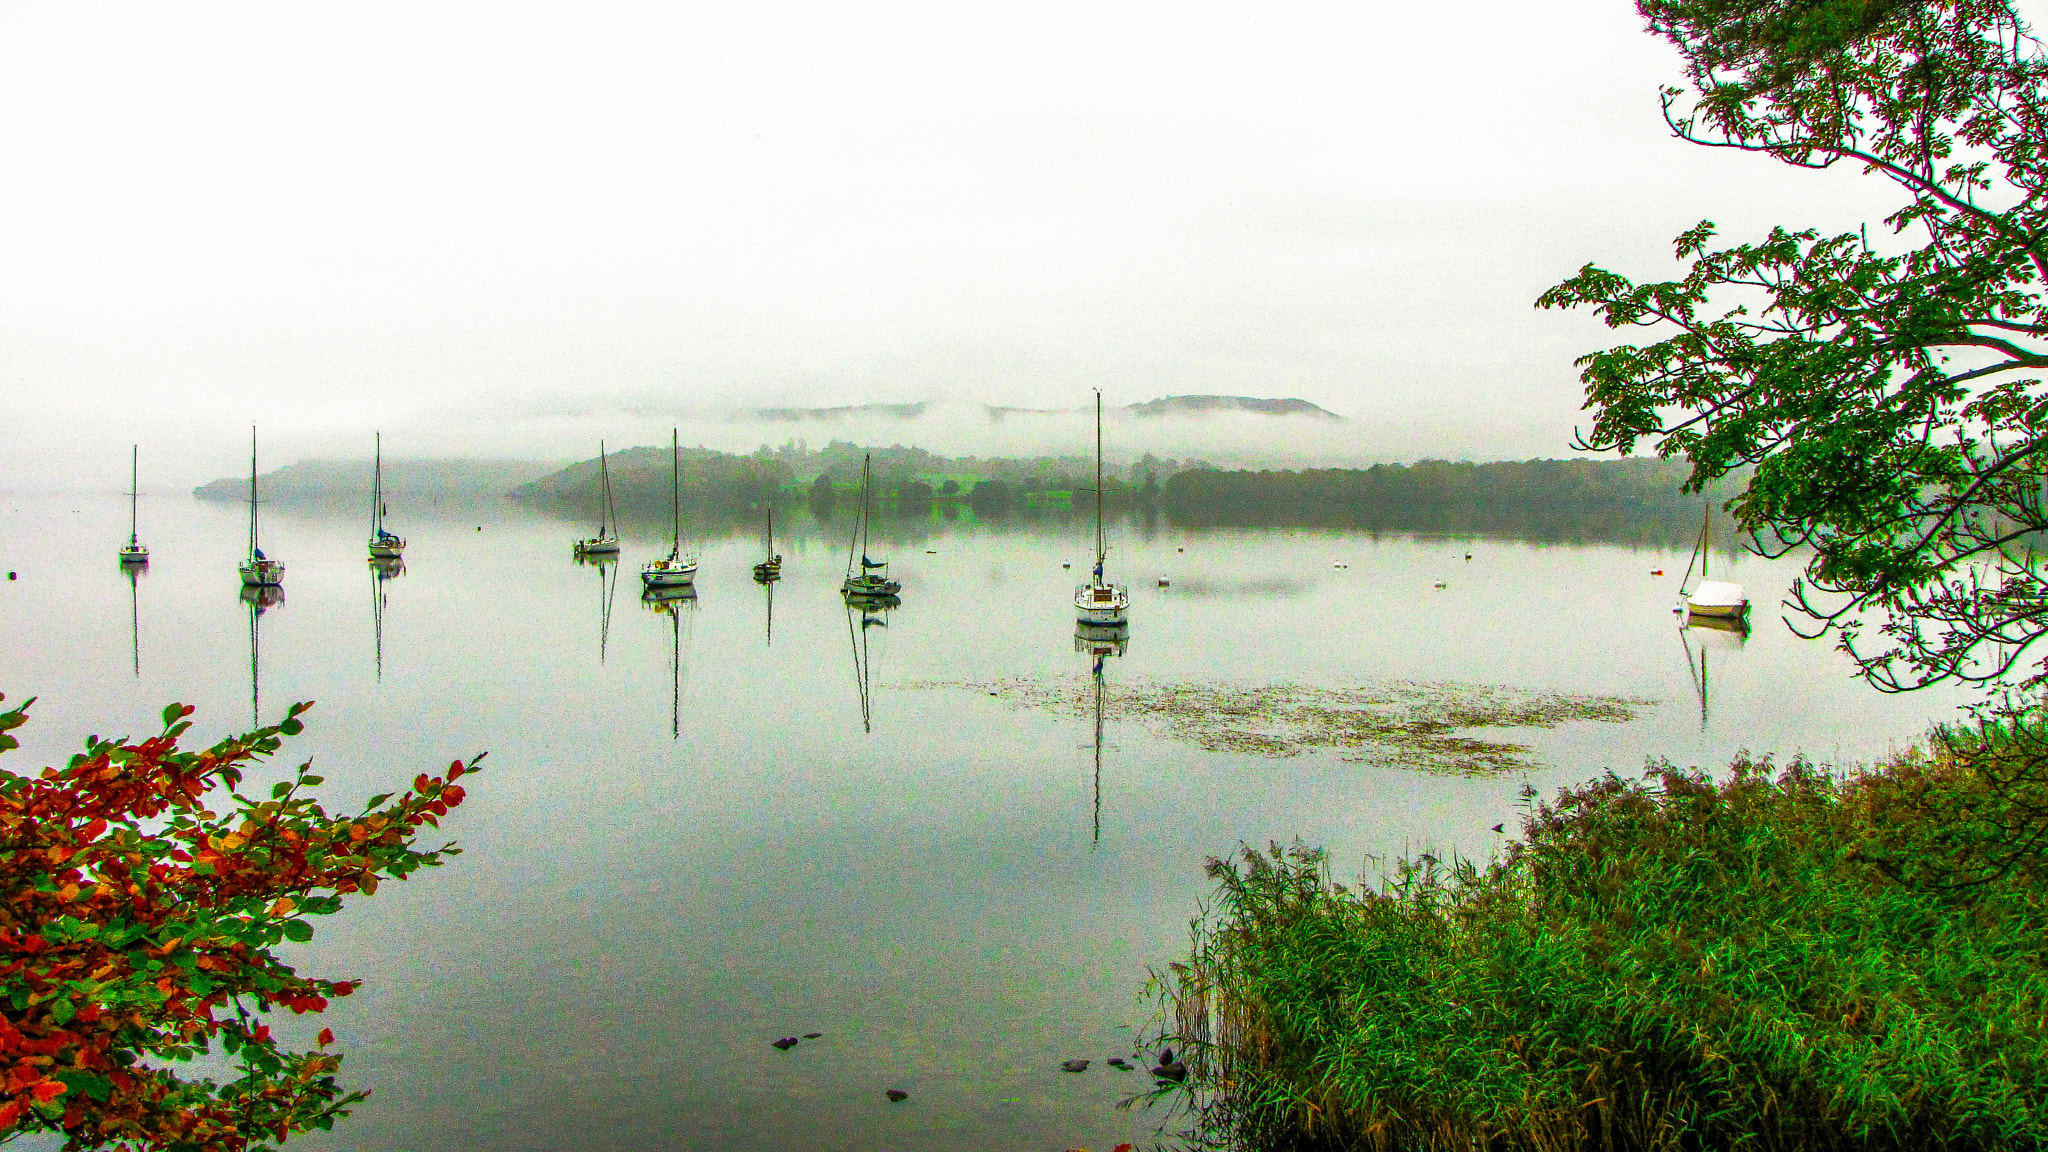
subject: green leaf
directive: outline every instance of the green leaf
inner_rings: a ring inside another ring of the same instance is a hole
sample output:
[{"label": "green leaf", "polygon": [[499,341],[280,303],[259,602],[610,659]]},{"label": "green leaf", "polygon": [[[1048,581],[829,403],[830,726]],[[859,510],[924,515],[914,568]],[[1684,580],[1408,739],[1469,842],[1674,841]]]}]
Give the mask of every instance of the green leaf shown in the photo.
[{"label": "green leaf", "polygon": [[283,935],[291,941],[303,943],[311,940],[314,935],[314,928],[303,920],[295,919],[286,922],[283,926]]},{"label": "green leaf", "polygon": [[69,997],[61,996],[49,1003],[51,1017],[60,1025],[70,1022],[74,1017],[77,1006]]},{"label": "green leaf", "polygon": [[295,718],[287,718],[277,726],[278,730],[287,736],[295,736],[303,732],[303,724]]}]

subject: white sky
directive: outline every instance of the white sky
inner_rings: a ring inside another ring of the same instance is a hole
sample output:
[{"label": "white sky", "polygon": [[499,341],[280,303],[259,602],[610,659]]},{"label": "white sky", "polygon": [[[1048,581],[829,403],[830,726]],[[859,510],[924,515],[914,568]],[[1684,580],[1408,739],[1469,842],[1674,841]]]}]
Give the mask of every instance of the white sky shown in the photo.
[{"label": "white sky", "polygon": [[[655,443],[680,418],[691,440],[740,449],[799,430],[717,422],[728,408],[943,399],[1051,408],[1192,392],[1303,397],[1352,418],[1340,437],[1304,447],[1359,459],[1561,456],[1582,413],[1573,357],[1614,339],[1589,316],[1535,311],[1534,296],[1590,260],[1639,276],[1670,270],[1670,238],[1704,216],[1744,238],[1779,222],[1850,230],[1895,206],[1889,188],[1851,172],[1811,174],[1670,139],[1658,115],[1657,85],[1681,79],[1674,53],[1642,32],[1627,0],[1477,0],[1452,9],[1382,0],[1238,5],[600,2],[136,3],[0,0],[0,488],[125,486],[126,445],[141,441],[146,485],[186,486],[244,469],[248,425],[263,427],[265,467],[309,455],[365,455],[375,427],[392,455],[591,456],[596,442]],[[1002,430],[956,420],[923,436],[904,427],[872,434],[963,454],[1012,450]]]}]

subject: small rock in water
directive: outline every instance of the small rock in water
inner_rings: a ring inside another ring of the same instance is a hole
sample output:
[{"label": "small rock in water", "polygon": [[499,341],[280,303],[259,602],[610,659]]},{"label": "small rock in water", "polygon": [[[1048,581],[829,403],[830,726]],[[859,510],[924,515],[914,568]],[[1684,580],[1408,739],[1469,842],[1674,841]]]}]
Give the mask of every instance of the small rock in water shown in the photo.
[{"label": "small rock in water", "polygon": [[1083,1073],[1089,1066],[1090,1060],[1082,1058],[1074,1058],[1063,1061],[1061,1065],[1062,1070],[1071,1073]]},{"label": "small rock in water", "polygon": [[885,1095],[890,1102],[900,1102],[908,1098],[908,1093],[902,1090],[893,1088],[886,1090]]},{"label": "small rock in water", "polygon": [[1106,1062],[1108,1065],[1124,1071],[1129,1071],[1133,1070],[1133,1066],[1123,1059],[1119,1057],[1111,1057]]},{"label": "small rock in water", "polygon": [[1184,1082],[1187,1075],[1187,1069],[1184,1063],[1176,1061],[1164,1063],[1150,1071],[1157,1078],[1177,1083]]},{"label": "small rock in water", "polygon": [[786,1037],[772,1041],[772,1046],[780,1050],[787,1050],[798,1044],[798,1038],[794,1037]]},{"label": "small rock in water", "polygon": [[803,1039],[817,1039],[822,1037],[822,1033],[818,1032],[814,1032],[812,1033],[804,1034]]},{"label": "small rock in water", "polygon": [[1504,832],[1504,822],[1491,826],[1491,831],[1492,831],[1498,834]]},{"label": "small rock in water", "polygon": [[1158,1062],[1161,1066],[1175,1063],[1175,1056],[1173,1050],[1169,1047],[1161,1050],[1158,1056]]}]

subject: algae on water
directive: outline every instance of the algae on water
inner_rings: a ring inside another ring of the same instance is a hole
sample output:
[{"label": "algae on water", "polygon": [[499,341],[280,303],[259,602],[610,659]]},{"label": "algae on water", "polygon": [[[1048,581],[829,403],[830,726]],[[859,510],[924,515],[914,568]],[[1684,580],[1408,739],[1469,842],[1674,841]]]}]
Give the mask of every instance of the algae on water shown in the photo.
[{"label": "algae on water", "polygon": [[[1327,688],[1292,685],[1253,687],[1224,684],[1106,683],[1102,703],[1106,720],[1137,720],[1167,738],[1183,740],[1209,750],[1282,758],[1322,749],[1337,750],[1344,761],[1451,775],[1491,776],[1534,768],[1527,745],[1469,735],[1470,730],[1485,728],[1549,728],[1568,721],[1628,722],[1649,700],[1530,691],[1496,686],[1390,681],[1363,688]],[[1015,707],[1043,709],[1075,717],[1093,716],[1094,682],[1005,679],[988,683],[926,682],[909,685],[918,688],[969,688],[995,695]]]}]

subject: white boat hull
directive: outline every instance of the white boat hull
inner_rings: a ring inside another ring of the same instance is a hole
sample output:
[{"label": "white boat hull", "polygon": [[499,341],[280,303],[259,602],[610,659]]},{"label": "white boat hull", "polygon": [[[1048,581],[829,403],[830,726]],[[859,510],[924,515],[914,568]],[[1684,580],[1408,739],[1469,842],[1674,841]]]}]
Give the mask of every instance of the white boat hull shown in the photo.
[{"label": "white boat hull", "polygon": [[385,559],[397,558],[401,556],[406,543],[401,537],[387,537],[382,539],[373,539],[368,544],[369,555],[374,558]]},{"label": "white boat hull", "polygon": [[1128,590],[1123,586],[1104,583],[1081,585],[1075,590],[1075,604],[1078,623],[1084,625],[1113,626],[1125,624],[1129,601]]},{"label": "white boat hull", "polygon": [[148,563],[149,553],[146,547],[138,545],[123,546],[119,553],[119,561],[124,564],[131,564]]},{"label": "white boat hull", "polygon": [[674,562],[663,560],[645,566],[640,575],[646,588],[668,588],[692,585],[697,571],[697,564],[693,561]]},{"label": "white boat hull", "polygon": [[244,587],[280,587],[285,570],[282,562],[267,560],[246,560],[239,565],[240,580]]},{"label": "white boat hull", "polygon": [[1688,615],[1713,618],[1739,619],[1747,616],[1750,606],[1742,585],[1720,581],[1703,581],[1687,598],[1686,608]]},{"label": "white boat hull", "polygon": [[851,598],[879,598],[897,595],[900,591],[900,583],[891,579],[873,576],[849,577],[842,584],[842,595]]},{"label": "white boat hull", "polygon": [[620,550],[617,538],[599,537],[577,541],[574,546],[575,553],[584,555],[617,554]]}]

